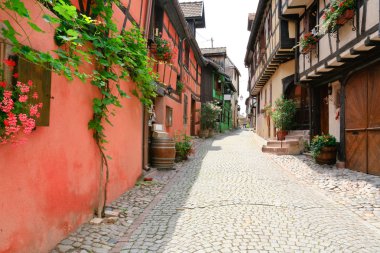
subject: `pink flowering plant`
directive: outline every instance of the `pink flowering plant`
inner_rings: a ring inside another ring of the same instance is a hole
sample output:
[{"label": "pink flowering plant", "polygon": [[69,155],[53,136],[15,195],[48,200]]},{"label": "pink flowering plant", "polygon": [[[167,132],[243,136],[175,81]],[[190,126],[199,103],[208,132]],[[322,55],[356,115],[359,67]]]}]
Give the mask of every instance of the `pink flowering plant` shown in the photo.
[{"label": "pink flowering plant", "polygon": [[[21,132],[26,135],[30,134],[36,126],[36,119],[40,117],[40,110],[43,105],[38,102],[38,93],[33,91],[33,82],[29,80],[26,84],[18,81],[16,85],[10,88],[5,81],[0,81],[0,144],[11,143],[18,143],[22,141],[18,138]],[[9,68],[14,68],[5,61],[4,62]]]}]

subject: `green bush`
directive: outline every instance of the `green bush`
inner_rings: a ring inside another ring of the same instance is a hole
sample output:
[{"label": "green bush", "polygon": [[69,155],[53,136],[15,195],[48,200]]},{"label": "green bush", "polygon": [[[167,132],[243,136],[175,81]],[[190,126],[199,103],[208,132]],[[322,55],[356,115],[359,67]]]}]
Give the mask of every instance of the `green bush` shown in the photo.
[{"label": "green bush", "polygon": [[176,150],[179,155],[181,159],[183,159],[187,158],[187,156],[191,154],[193,150],[192,145],[191,137],[186,135],[187,134],[183,134],[175,137],[176,141],[175,146]]},{"label": "green bush", "polygon": [[218,106],[216,102],[208,102],[201,105],[201,128],[204,129],[214,129],[216,128],[216,124],[222,110],[220,106]]},{"label": "green bush", "polygon": [[293,126],[296,109],[296,105],[294,101],[290,99],[285,99],[283,96],[275,101],[275,105],[272,109],[272,112],[270,112],[270,115],[274,123],[274,126],[279,130],[291,130],[289,129]]},{"label": "green bush", "polygon": [[336,138],[333,136],[329,134],[325,134],[327,135],[317,135],[313,137],[310,147],[312,154],[314,158],[318,156],[320,153],[322,148],[325,147],[334,147],[337,145]]}]

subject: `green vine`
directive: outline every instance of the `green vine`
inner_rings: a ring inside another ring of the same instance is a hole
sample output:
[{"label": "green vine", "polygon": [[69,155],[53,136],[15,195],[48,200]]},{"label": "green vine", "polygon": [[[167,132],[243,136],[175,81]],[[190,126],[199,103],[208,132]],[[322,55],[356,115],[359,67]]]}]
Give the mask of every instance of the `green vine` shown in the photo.
[{"label": "green vine", "polygon": [[[154,81],[156,77],[151,66],[151,60],[148,56],[147,43],[138,27],[135,26],[129,30],[119,31],[112,18],[113,14],[112,6],[120,4],[118,0],[92,0],[91,12],[89,16],[79,12],[75,6],[68,0],[35,0],[36,6],[40,6],[42,11],[46,10],[43,5],[55,14],[55,16],[46,13],[42,14],[42,19],[56,28],[53,41],[61,48],[47,52],[38,52],[32,49],[32,43],[20,22],[20,17],[26,19],[29,26],[35,31],[41,33],[45,33],[31,18],[30,12],[21,0],[6,0],[0,3],[0,9],[9,17],[3,21],[2,35],[13,45],[12,52],[31,62],[44,66],[50,66],[52,71],[65,76],[68,80],[72,80],[76,77],[83,81],[88,81],[99,90],[101,96],[93,99],[93,117],[88,124],[88,128],[94,132],[94,137],[101,153],[101,171],[103,175],[103,166],[107,168],[105,185],[108,181],[108,161],[109,157],[104,154],[104,145],[107,141],[104,129],[105,122],[111,125],[110,115],[115,115],[114,107],[121,107],[121,98],[127,98],[128,94],[124,90],[120,81],[133,81],[136,85],[136,89],[132,92],[146,106],[152,106],[152,100],[156,95]],[[94,71],[87,73],[80,68],[84,64],[95,64]],[[19,41],[20,34],[15,30],[17,25],[17,30],[21,30],[28,41],[27,46]],[[14,28],[11,23],[16,24]]]}]

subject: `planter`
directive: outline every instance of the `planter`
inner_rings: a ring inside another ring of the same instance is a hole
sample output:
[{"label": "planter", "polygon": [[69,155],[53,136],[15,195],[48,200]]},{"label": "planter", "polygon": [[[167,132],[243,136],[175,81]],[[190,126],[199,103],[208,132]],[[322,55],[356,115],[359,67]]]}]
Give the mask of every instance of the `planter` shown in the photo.
[{"label": "planter", "polygon": [[337,148],[336,146],[334,147],[322,147],[322,148],[319,155],[315,157],[316,162],[319,164],[325,164],[332,165],[336,163],[336,158]]},{"label": "planter", "polygon": [[301,53],[303,54],[307,54],[313,50],[316,49],[316,44],[310,44],[306,46],[307,47],[302,48]]},{"label": "planter", "polygon": [[336,24],[339,25],[343,25],[353,18],[355,14],[355,11],[350,9],[347,10],[337,19]]},{"label": "planter", "polygon": [[199,136],[201,138],[207,138],[209,134],[209,130],[208,129],[204,129],[200,131]]},{"label": "planter", "polygon": [[285,140],[285,137],[288,133],[288,131],[284,130],[278,130],[277,133],[277,140]]},{"label": "planter", "polygon": [[214,135],[214,129],[209,129],[208,137],[213,137]]}]

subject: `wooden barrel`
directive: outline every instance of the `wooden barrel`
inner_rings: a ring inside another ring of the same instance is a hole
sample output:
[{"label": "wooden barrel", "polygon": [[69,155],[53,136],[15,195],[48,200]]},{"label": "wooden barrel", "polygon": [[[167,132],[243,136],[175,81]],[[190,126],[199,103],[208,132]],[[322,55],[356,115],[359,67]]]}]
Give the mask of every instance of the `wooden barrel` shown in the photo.
[{"label": "wooden barrel", "polygon": [[325,164],[332,165],[336,163],[336,159],[337,147],[322,147],[320,153],[315,159],[318,164]]},{"label": "wooden barrel", "polygon": [[169,169],[173,168],[174,165],[176,152],[175,147],[175,143],[173,139],[168,137],[160,137],[156,138],[152,138],[151,147],[150,146],[151,152],[151,163],[152,167],[159,169]]}]

